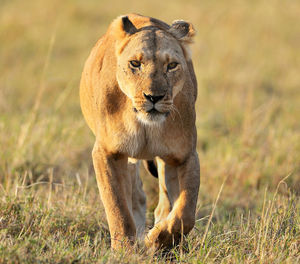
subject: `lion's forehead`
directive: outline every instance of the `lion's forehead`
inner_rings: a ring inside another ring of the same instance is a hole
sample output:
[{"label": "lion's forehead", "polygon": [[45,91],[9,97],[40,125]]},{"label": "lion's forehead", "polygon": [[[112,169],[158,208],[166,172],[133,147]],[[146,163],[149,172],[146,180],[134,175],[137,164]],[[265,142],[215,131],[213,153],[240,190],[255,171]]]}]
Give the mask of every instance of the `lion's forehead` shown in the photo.
[{"label": "lion's forehead", "polygon": [[147,30],[137,33],[130,46],[134,47],[134,49],[130,49],[135,53],[144,58],[145,60],[149,60],[158,59],[162,61],[165,61],[171,58],[176,58],[178,59],[183,58],[183,55],[181,47],[174,38],[167,33],[162,30],[152,29],[154,30]]}]

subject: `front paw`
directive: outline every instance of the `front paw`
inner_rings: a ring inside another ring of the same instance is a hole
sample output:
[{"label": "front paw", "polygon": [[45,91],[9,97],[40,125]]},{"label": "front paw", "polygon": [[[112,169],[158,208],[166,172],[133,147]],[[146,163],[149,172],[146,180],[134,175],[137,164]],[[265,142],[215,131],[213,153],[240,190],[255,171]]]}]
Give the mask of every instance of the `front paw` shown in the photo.
[{"label": "front paw", "polygon": [[166,220],[165,220],[158,222],[149,232],[145,238],[145,244],[147,248],[151,248],[152,249],[157,250],[161,248],[170,248],[177,244],[180,240],[181,235],[180,232],[174,232],[173,228],[170,228],[170,223]]}]

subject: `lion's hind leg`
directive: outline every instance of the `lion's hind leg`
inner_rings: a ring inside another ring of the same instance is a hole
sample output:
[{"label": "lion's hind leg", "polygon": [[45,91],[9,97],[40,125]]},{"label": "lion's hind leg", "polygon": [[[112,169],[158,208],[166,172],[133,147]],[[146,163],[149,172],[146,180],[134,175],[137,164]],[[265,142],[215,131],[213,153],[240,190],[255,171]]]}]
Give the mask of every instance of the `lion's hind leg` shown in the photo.
[{"label": "lion's hind leg", "polygon": [[137,160],[129,158],[128,163],[128,172],[130,173],[132,181],[132,211],[136,227],[136,232],[137,236],[139,239],[143,239],[145,230],[146,220],[146,196],[143,189],[143,185],[139,175],[139,166],[140,162]]}]

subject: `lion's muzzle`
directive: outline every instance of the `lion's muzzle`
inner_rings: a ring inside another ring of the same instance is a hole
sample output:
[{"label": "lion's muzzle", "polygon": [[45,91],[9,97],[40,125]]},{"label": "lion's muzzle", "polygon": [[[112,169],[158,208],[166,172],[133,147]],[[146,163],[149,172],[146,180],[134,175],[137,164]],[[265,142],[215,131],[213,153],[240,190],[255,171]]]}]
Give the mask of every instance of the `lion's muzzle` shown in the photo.
[{"label": "lion's muzzle", "polygon": [[173,102],[167,98],[166,94],[162,95],[155,95],[142,93],[144,98],[136,98],[133,102],[133,111],[137,114],[139,119],[144,122],[148,123],[149,122],[161,122],[165,120],[169,113],[172,109],[172,106]]},{"label": "lion's muzzle", "polygon": [[135,98],[135,100],[133,100],[133,108],[134,112],[144,112],[148,114],[167,114],[171,109],[173,102],[173,101],[168,99],[166,95],[155,95],[147,94],[143,93],[144,98]]}]

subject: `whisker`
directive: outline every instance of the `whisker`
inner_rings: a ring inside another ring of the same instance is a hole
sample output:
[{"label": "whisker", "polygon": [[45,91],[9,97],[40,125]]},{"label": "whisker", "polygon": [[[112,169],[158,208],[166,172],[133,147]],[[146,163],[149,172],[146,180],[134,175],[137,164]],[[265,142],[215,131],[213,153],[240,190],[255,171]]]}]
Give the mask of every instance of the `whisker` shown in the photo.
[{"label": "whisker", "polygon": [[173,121],[175,120],[175,117],[173,109],[171,107],[170,112],[170,114]]}]

